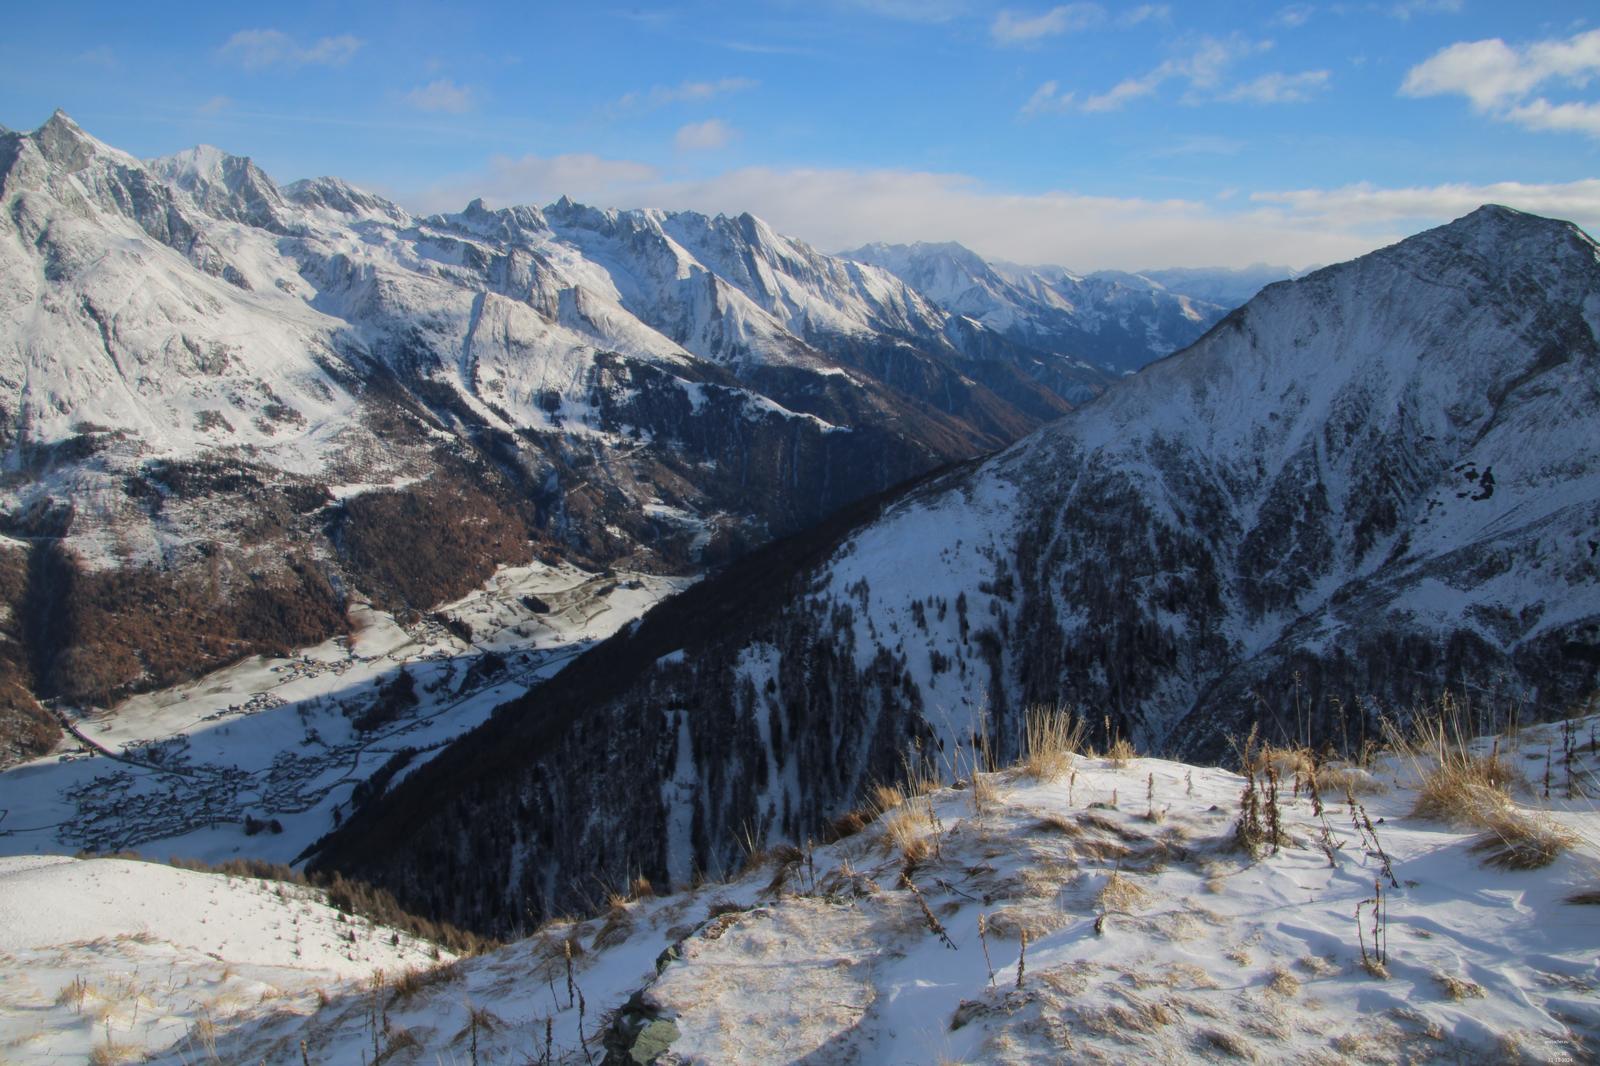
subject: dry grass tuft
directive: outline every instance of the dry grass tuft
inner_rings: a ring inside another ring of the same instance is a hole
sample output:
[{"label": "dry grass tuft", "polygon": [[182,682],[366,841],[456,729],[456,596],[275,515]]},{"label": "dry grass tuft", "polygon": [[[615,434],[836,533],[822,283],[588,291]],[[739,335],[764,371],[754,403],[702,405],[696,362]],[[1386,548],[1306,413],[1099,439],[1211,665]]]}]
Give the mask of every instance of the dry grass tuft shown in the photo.
[{"label": "dry grass tuft", "polygon": [[1072,767],[1074,756],[1081,751],[1086,731],[1086,723],[1063,709],[1041,706],[1028,711],[1025,727],[1025,745],[1022,764],[1023,771],[1037,780],[1050,781],[1061,777]]},{"label": "dry grass tuft", "polygon": [[1030,943],[1039,939],[1060,928],[1067,923],[1069,917],[1057,908],[1032,906],[1012,906],[999,909],[986,916],[986,931],[992,936],[999,939],[1018,940],[1025,936]]},{"label": "dry grass tuft", "polygon": [[1388,792],[1388,786],[1366,770],[1356,766],[1342,765],[1336,766],[1324,765],[1316,770],[1316,783],[1326,799],[1347,795],[1360,796]]},{"label": "dry grass tuft", "polygon": [[393,991],[391,1003],[408,999],[425,989],[461,980],[464,973],[459,960],[434,966],[408,969],[397,976],[392,985]]},{"label": "dry grass tuft", "polygon": [[898,853],[905,863],[916,864],[925,860],[931,849],[928,841],[923,834],[924,817],[909,807],[901,807],[882,820],[884,845],[892,853]]},{"label": "dry grass tuft", "polygon": [[1340,973],[1340,966],[1331,959],[1314,955],[1306,955],[1297,960],[1295,965],[1309,974],[1319,977]]},{"label": "dry grass tuft", "polygon": [[833,843],[855,836],[864,830],[875,819],[875,814],[870,808],[858,808],[846,812],[832,819],[823,834],[823,843]]},{"label": "dry grass tuft", "polygon": [[1256,1057],[1249,1044],[1242,1036],[1219,1029],[1204,1029],[1197,1034],[1197,1042],[1202,1048],[1219,1051],[1229,1056],[1247,1061],[1254,1061]]},{"label": "dry grass tuft", "polygon": [[1070,838],[1077,838],[1083,835],[1084,830],[1076,820],[1054,812],[1047,812],[1040,815],[1033,828],[1037,831],[1044,831],[1061,834]]},{"label": "dry grass tuft", "polygon": [[1133,744],[1128,739],[1119,737],[1111,744],[1106,753],[1106,758],[1112,768],[1125,768],[1133,760],[1137,758],[1138,754]]},{"label": "dry grass tuft", "polygon": [[137,1061],[145,1057],[143,1051],[139,1046],[112,1041],[109,1037],[104,1043],[95,1045],[91,1051],[88,1059],[90,1066],[116,1066]]},{"label": "dry grass tuft", "polygon": [[1287,998],[1292,998],[1298,995],[1301,990],[1301,981],[1287,969],[1278,966],[1273,968],[1267,987],[1272,993]]},{"label": "dry grass tuft", "polygon": [[1521,780],[1518,772],[1497,750],[1487,756],[1471,753],[1463,727],[1441,716],[1421,720],[1407,738],[1391,727],[1388,731],[1391,744],[1415,764],[1421,780],[1412,816],[1489,828],[1489,820],[1509,805],[1511,789]]},{"label": "dry grass tuft", "polygon": [[971,776],[970,789],[970,796],[974,814],[981,818],[987,809],[995,803],[998,798],[998,792],[993,782],[993,775],[976,772]]},{"label": "dry grass tuft", "polygon": [[900,807],[905,802],[905,795],[902,789],[897,785],[885,785],[881,784],[872,787],[868,800],[868,807],[880,816]]},{"label": "dry grass tuft", "polygon": [[1099,894],[1099,900],[1103,909],[1128,912],[1146,904],[1149,899],[1149,892],[1130,878],[1119,871],[1113,871],[1108,877]]},{"label": "dry grass tuft", "polygon": [[1577,843],[1577,836],[1552,820],[1507,806],[1485,816],[1485,833],[1471,844],[1470,850],[1481,855],[1486,864],[1508,870],[1531,870],[1544,868]]},{"label": "dry grass tuft", "polygon": [[1436,971],[1433,975],[1434,980],[1449,998],[1455,1001],[1460,1001],[1471,998],[1483,998],[1485,994],[1485,988],[1473,981]]}]

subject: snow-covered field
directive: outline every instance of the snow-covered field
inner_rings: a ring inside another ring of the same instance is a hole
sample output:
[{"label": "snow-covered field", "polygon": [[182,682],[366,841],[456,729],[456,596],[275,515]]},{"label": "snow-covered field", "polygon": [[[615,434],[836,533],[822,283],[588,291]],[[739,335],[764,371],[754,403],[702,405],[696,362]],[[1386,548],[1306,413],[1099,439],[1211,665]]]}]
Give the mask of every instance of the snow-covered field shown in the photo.
[{"label": "snow-covered field", "polygon": [[138,1061],[146,1052],[167,1049],[182,1062],[218,1062],[213,1046],[216,1035],[241,1020],[275,1008],[306,1012],[380,970],[396,974],[451,958],[411,936],[336,912],[314,888],[179,869],[139,861],[50,857],[0,857],[0,1063]]},{"label": "snow-covered field", "polygon": [[[1578,725],[1570,785],[1559,726],[1528,730],[1499,750],[1525,768],[1518,802],[1574,829],[1584,841],[1543,870],[1511,871],[1485,866],[1469,848],[1476,832],[1413,816],[1415,768],[1397,757],[1355,774],[1357,811],[1329,786],[1325,824],[1285,772],[1280,805],[1287,843],[1254,859],[1232,845],[1243,780],[1233,773],[1154,759],[1079,758],[1064,776],[1045,783],[1013,769],[906,803],[842,842],[767,856],[738,879],[663,898],[633,899],[590,921],[552,924],[533,937],[399,988],[347,987],[315,1013],[271,1002],[215,1040],[220,1062],[300,1063],[303,1041],[311,1062],[498,1063],[597,1061],[607,1040],[637,1061],[862,1063],[999,1062],[1592,1062],[1600,1041],[1600,907],[1567,902],[1574,893],[1600,891],[1593,718]],[[1381,885],[1383,967],[1362,964],[1372,954],[1375,887]],[[183,1047],[155,1061],[196,1062]],[[1551,760],[1551,798],[1543,798],[1545,760]]]},{"label": "snow-covered field", "polygon": [[[639,617],[654,603],[687,584],[687,579],[623,572],[604,574],[538,563],[501,570],[479,591],[442,608],[441,614],[471,627],[471,644],[431,618],[404,628],[388,613],[355,607],[356,632],[280,660],[255,657],[182,686],[132,698],[108,711],[67,712],[87,744],[69,736],[62,752],[0,772],[0,855],[130,850],[218,862],[241,856],[288,863],[350,811],[352,790],[400,752],[416,752],[394,778],[413,769],[454,738],[483,721],[495,707],[557,671],[583,650]],[[357,721],[403,668],[413,679],[417,703],[377,728],[358,729]]]}]

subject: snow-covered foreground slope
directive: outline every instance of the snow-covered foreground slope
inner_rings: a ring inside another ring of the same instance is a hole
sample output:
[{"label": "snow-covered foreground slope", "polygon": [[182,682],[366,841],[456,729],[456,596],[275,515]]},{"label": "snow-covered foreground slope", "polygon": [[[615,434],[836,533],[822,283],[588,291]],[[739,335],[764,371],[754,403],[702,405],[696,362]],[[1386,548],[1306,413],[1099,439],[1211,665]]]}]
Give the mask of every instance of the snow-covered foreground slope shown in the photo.
[{"label": "snow-covered foreground slope", "polygon": [[[1324,766],[1324,818],[1287,762],[1278,785],[1284,844],[1253,859],[1234,844],[1243,779],[1234,773],[1155,759],[1076,758],[1060,778],[1044,782],[1012,769],[904,802],[852,837],[760,857],[742,876],[663,898],[618,899],[596,919],[549,924],[533,936],[400,989],[347,991],[318,1012],[265,1008],[216,1043],[222,1061],[298,1064],[303,1041],[312,1061],[471,1062],[629,1062],[693,1063],[1008,1062],[1587,1062],[1600,1035],[1600,907],[1565,902],[1570,895],[1600,889],[1593,719],[1573,727],[1577,750],[1568,773],[1560,728],[1529,729],[1495,747],[1527,774],[1516,801],[1578,831],[1586,841],[1545,869],[1512,872],[1482,865],[1473,832],[1412,815],[1418,767],[1391,756],[1349,772],[1357,808]],[[1381,889],[1383,968],[1362,964],[1374,952],[1372,900]],[[1539,799],[1545,758],[1554,757],[1553,799]],[[156,1061],[188,1062],[179,1048]]]},{"label": "snow-covered foreground slope", "polygon": [[[283,657],[253,657],[185,684],[131,698],[90,718],[75,718],[67,751],[0,770],[0,855],[132,849],[217,863],[240,857],[289,863],[354,809],[426,762],[448,743],[483,722],[496,707],[548,679],[587,648],[635,621],[648,607],[687,584],[687,579],[623,572],[601,574],[539,563],[503,570],[480,589],[425,618],[399,625],[393,615],[362,604],[354,607],[355,633]],[[413,700],[396,700],[391,717],[374,713],[403,672],[412,682]]]},{"label": "snow-covered foreground slope", "polygon": [[165,1048],[186,1063],[219,1061],[215,1047],[219,1035],[268,1008],[309,1011],[328,998],[351,994],[376,972],[398,973],[450,959],[430,944],[333,909],[320,891],[303,886],[180,869],[141,861],[52,857],[0,858],[0,1061],[13,1063],[138,1061]]}]

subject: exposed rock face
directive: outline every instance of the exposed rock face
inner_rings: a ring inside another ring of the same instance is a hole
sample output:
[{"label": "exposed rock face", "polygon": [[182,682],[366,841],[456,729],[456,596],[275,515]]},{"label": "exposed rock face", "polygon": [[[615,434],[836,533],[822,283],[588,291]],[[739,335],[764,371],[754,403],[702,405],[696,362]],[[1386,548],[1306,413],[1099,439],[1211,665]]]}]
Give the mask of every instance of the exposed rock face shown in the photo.
[{"label": "exposed rock face", "polygon": [[1017,751],[1028,705],[1059,702],[1082,709],[1099,743],[1107,726],[1150,751],[1225,758],[1228,738],[1258,723],[1268,737],[1354,745],[1376,730],[1379,711],[1397,714],[1450,688],[1471,697],[1480,715],[1557,713],[1596,689],[1600,652],[1600,259],[1595,244],[1574,226],[1491,207],[1350,263],[1270,287],[1191,346],[984,463],[939,477],[896,498],[767,549],[671,602],[496,717],[327,843],[321,862],[378,880],[433,911],[487,929],[509,929],[526,916],[584,905],[583,885],[621,883],[637,872],[675,882],[735,863],[741,840],[802,839],[910,757],[971,766],[973,729],[987,727],[1001,758]]}]

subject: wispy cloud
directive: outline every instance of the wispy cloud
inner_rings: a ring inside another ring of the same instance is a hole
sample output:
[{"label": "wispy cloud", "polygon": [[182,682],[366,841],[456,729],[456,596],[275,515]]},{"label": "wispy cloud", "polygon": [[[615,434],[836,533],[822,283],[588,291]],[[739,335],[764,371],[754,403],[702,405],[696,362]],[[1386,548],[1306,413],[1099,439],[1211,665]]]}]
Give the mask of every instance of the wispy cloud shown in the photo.
[{"label": "wispy cloud", "polygon": [[744,77],[729,77],[716,80],[688,80],[672,86],[656,86],[644,92],[630,92],[618,99],[615,106],[620,109],[637,109],[652,110],[678,103],[706,101],[722,95],[746,91],[758,87],[759,81]]},{"label": "wispy cloud", "polygon": [[1019,110],[1024,117],[1075,110],[1093,114],[1117,111],[1135,101],[1154,96],[1168,83],[1179,82],[1185,87],[1179,101],[1192,105],[1211,101],[1274,104],[1302,102],[1329,86],[1330,71],[1268,72],[1248,81],[1230,81],[1231,68],[1244,59],[1269,51],[1273,43],[1265,40],[1255,41],[1236,35],[1228,38],[1202,37],[1192,41],[1186,51],[1167,60],[1143,74],[1125,79],[1102,92],[1080,97],[1073,92],[1063,91],[1057,81],[1043,83]]},{"label": "wispy cloud", "polygon": [[[1229,189],[1210,199],[1160,199],[1084,195],[1066,190],[1022,195],[962,174],[919,171],[746,167],[694,181],[672,180],[651,165],[587,155],[553,157],[493,158],[486,170],[431,189],[412,206],[423,211],[455,209],[477,195],[496,203],[546,203],[565,193],[600,206],[691,209],[714,213],[754,212],[781,230],[826,249],[852,247],[870,241],[955,240],[986,254],[1014,261],[1058,263],[1079,269],[1217,265],[1232,266],[1290,258],[1294,267],[1341,260],[1389,243],[1417,229],[1446,222],[1490,201],[1569,219],[1600,232],[1600,179],[1553,185],[1500,184],[1389,188],[1370,185],[1249,192]],[[1182,150],[1232,152],[1234,141],[1197,138]]]},{"label": "wispy cloud", "polygon": [[1567,183],[1537,184],[1506,182],[1483,184],[1458,183],[1400,188],[1383,188],[1365,182],[1331,189],[1310,189],[1252,193],[1252,202],[1281,207],[1308,221],[1325,220],[1344,226],[1405,223],[1433,224],[1464,215],[1486,203],[1497,203],[1534,213],[1571,220],[1593,232],[1600,232],[1600,179],[1585,179]]},{"label": "wispy cloud", "polygon": [[1269,21],[1270,25],[1288,28],[1298,28],[1308,22],[1315,12],[1313,5],[1306,3],[1294,3],[1279,9]]},{"label": "wispy cloud", "polygon": [[1105,112],[1119,110],[1133,100],[1154,95],[1161,86],[1172,81],[1182,81],[1187,87],[1185,102],[1195,103],[1205,99],[1226,99],[1225,95],[1220,91],[1229,69],[1241,59],[1270,50],[1272,42],[1251,40],[1241,37],[1219,38],[1201,37],[1184,53],[1167,60],[1143,75],[1126,79],[1104,92],[1090,96],[1083,101],[1080,108],[1087,112]]},{"label": "wispy cloud", "polygon": [[116,70],[120,68],[121,64],[115,51],[110,45],[101,45],[79,53],[76,58],[79,63],[108,70]]},{"label": "wispy cloud", "polygon": [[1133,8],[1118,16],[1117,24],[1123,27],[1134,27],[1149,22],[1167,22],[1171,20],[1171,6],[1166,4],[1145,4]]},{"label": "wispy cloud", "polygon": [[234,106],[234,102],[229,97],[222,95],[214,95],[196,108],[196,113],[202,116],[210,117],[218,115],[228,110]]},{"label": "wispy cloud", "polygon": [[1263,75],[1253,80],[1236,85],[1218,95],[1217,99],[1232,102],[1248,102],[1262,104],[1305,102],[1316,93],[1328,87],[1330,72],[1326,70],[1312,70],[1294,74],[1276,72]]},{"label": "wispy cloud", "polygon": [[1463,0],[1404,0],[1388,8],[1388,14],[1405,22],[1417,15],[1434,14],[1458,14],[1463,8]]},{"label": "wispy cloud", "polygon": [[687,124],[679,128],[674,137],[674,147],[680,151],[703,151],[723,148],[736,137],[736,131],[721,119],[714,118],[702,122]]},{"label": "wispy cloud", "polygon": [[320,38],[304,46],[284,32],[274,29],[250,29],[236,32],[219,48],[219,54],[248,70],[258,70],[276,66],[294,67],[309,65],[339,66],[349,61],[364,43],[360,38],[347,34]]},{"label": "wispy cloud", "polygon": [[1046,38],[1093,28],[1106,21],[1106,12],[1098,3],[1083,2],[1061,5],[1044,12],[1032,15],[1019,14],[1008,9],[1000,11],[991,24],[990,31],[993,41],[1003,45],[1022,45],[1031,44]]},{"label": "wispy cloud", "polygon": [[433,113],[463,114],[472,110],[476,105],[476,93],[471,87],[459,85],[448,78],[435,80],[425,85],[417,87],[404,94],[404,101],[417,110]]},{"label": "wispy cloud", "polygon": [[595,202],[637,206],[648,202],[642,191],[661,177],[656,167],[637,161],[609,159],[590,153],[574,153],[548,157],[530,154],[518,157],[494,155],[481,172],[454,176],[434,184],[407,199],[423,213],[457,210],[478,196],[497,205],[550,203],[565,194]]},{"label": "wispy cloud", "polygon": [[1231,156],[1238,154],[1247,146],[1247,142],[1238,139],[1212,135],[1189,135],[1178,138],[1171,143],[1146,153],[1152,159],[1202,155]]},{"label": "wispy cloud", "polygon": [[1051,80],[1040,85],[1021,109],[1021,115],[1030,117],[1043,114],[1063,113],[1071,110],[1075,94],[1071,91],[1062,93],[1058,82]]},{"label": "wispy cloud", "polygon": [[906,21],[944,23],[967,12],[969,6],[966,0],[839,0],[844,7],[869,13],[881,17]]},{"label": "wispy cloud", "polygon": [[1586,88],[1600,73],[1600,30],[1591,30],[1563,39],[1550,39],[1515,47],[1498,38],[1451,44],[1409,71],[1400,88],[1401,95],[1413,97],[1460,95],[1467,98],[1476,112],[1533,129],[1583,133],[1600,138],[1600,101],[1584,100],[1553,102],[1548,96],[1535,93],[1554,87]]}]

